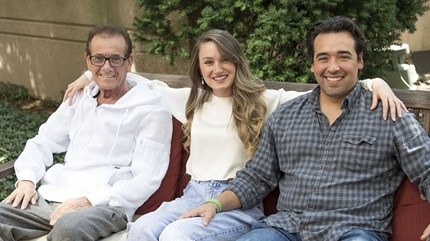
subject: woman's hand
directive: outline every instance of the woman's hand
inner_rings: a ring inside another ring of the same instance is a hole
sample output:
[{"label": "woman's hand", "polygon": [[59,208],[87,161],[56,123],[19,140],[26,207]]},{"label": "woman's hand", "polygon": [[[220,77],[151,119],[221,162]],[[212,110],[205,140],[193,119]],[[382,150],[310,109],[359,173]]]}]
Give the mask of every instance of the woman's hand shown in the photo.
[{"label": "woman's hand", "polygon": [[91,81],[87,78],[85,74],[82,74],[78,79],[68,85],[68,88],[67,88],[63,97],[63,101],[66,101],[69,97],[69,105],[73,104],[72,103],[72,101],[77,92],[86,87]]},{"label": "woman's hand", "polygon": [[398,117],[402,117],[402,110],[408,111],[406,107],[403,102],[399,99],[397,97],[392,90],[388,84],[383,80],[379,78],[374,78],[376,79],[372,79],[372,89],[373,89],[372,93],[373,97],[372,102],[372,106],[369,108],[372,110],[376,109],[380,99],[382,104],[383,110],[383,119],[386,120],[388,115],[388,109],[390,110],[391,118],[394,122],[396,119],[396,111]]}]

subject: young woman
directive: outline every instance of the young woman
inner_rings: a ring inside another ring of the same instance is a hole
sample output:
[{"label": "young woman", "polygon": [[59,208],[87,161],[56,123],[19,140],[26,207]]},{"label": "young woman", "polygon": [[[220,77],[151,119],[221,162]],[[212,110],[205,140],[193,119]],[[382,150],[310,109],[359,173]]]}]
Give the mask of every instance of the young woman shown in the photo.
[{"label": "young woman", "polygon": [[[142,216],[135,222],[128,225],[128,240],[234,240],[251,229],[252,224],[263,218],[264,214],[258,207],[247,210],[237,210],[216,215],[208,227],[203,227],[201,218],[177,220],[180,215],[192,208],[196,207],[221,193],[226,185],[253,155],[260,140],[260,133],[267,117],[281,104],[303,93],[280,90],[266,90],[264,84],[252,78],[249,68],[238,41],[230,34],[221,30],[210,30],[201,36],[193,49],[189,74],[192,84],[192,88],[171,89],[163,82],[156,80],[148,80],[138,75],[129,73],[129,77],[146,82],[151,89],[159,91],[175,118],[182,122],[185,137],[184,146],[190,150],[190,156],[187,165],[187,172],[192,178],[185,190],[183,197],[164,203],[155,211]],[[383,80],[376,79],[360,82],[365,88],[370,89],[372,85],[385,107],[385,114],[388,103],[393,115],[397,110],[400,117],[400,109],[404,107],[403,103],[395,97],[390,88]],[[91,73],[87,72],[82,77],[70,85],[66,93],[70,98],[92,78]]]}]

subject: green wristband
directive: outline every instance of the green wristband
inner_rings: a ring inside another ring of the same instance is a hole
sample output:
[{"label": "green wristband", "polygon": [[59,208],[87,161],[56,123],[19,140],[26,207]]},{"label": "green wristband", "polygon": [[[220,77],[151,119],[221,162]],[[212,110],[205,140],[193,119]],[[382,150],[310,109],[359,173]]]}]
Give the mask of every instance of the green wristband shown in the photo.
[{"label": "green wristband", "polygon": [[217,212],[216,213],[222,212],[222,206],[220,202],[218,200],[214,199],[210,199],[205,202],[206,203],[212,203],[216,204],[217,208]]}]

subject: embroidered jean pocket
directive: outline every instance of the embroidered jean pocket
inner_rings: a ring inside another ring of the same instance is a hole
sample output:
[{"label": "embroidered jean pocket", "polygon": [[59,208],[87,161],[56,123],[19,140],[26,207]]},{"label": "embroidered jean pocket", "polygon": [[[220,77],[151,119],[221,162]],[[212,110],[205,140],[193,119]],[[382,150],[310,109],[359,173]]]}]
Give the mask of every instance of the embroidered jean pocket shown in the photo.
[{"label": "embroidered jean pocket", "polygon": [[375,153],[375,146],[376,138],[368,135],[366,136],[360,136],[344,135],[342,138],[342,142],[340,150],[340,165],[345,168],[352,171],[358,171],[365,170],[371,168],[373,161]]}]

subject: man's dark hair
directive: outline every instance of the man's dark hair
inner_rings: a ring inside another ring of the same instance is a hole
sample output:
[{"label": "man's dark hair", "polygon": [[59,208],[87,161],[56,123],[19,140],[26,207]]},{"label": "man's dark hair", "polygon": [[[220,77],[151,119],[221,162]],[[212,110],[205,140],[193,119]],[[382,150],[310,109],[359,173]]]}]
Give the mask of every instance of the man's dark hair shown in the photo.
[{"label": "man's dark hair", "polygon": [[313,64],[314,48],[314,43],[315,39],[319,34],[324,33],[335,33],[343,31],[347,31],[353,36],[355,43],[355,49],[357,56],[364,55],[366,48],[366,39],[364,34],[355,22],[351,19],[346,17],[340,16],[335,17],[331,18],[320,21],[315,24],[309,29],[306,40],[306,44],[308,56]]},{"label": "man's dark hair", "polygon": [[86,54],[89,55],[91,54],[91,48],[90,50],[92,38],[93,39],[95,35],[102,35],[110,37],[111,36],[119,35],[123,37],[126,43],[126,49],[125,56],[123,57],[128,57],[131,55],[132,51],[132,42],[130,37],[126,29],[120,26],[112,24],[101,24],[103,25],[98,25],[93,28],[90,32],[88,36],[86,47]]}]

